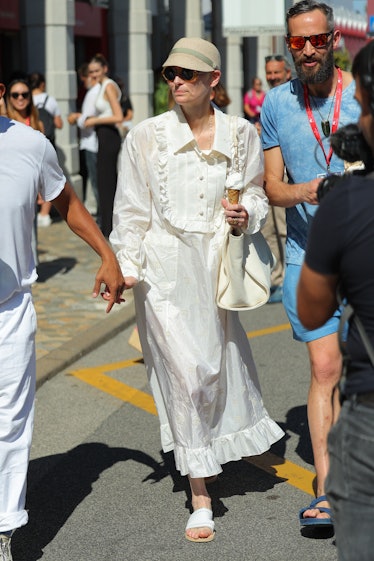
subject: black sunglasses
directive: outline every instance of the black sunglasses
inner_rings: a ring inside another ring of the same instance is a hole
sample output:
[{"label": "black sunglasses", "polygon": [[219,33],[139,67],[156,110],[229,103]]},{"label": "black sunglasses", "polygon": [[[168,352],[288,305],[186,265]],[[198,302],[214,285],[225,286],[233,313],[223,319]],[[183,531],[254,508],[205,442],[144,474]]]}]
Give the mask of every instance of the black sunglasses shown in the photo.
[{"label": "black sunglasses", "polygon": [[270,55],[265,57],[265,62],[267,63],[271,61],[275,61],[280,62],[286,61],[286,59],[284,55]]},{"label": "black sunglasses", "polygon": [[174,81],[176,76],[180,77],[183,81],[188,82],[192,82],[196,81],[200,73],[199,71],[188,69],[178,67],[174,67],[170,66],[171,67],[165,67],[162,71],[162,75],[165,80],[170,82]]},{"label": "black sunglasses", "polygon": [[30,96],[30,92],[13,92],[9,95],[14,99],[19,99],[17,98],[21,96],[25,99],[28,99]]},{"label": "black sunglasses", "polygon": [[292,49],[299,50],[303,49],[307,41],[309,41],[313,47],[317,48],[321,48],[326,47],[330,40],[330,36],[334,33],[332,29],[331,31],[324,33],[308,36],[294,36],[288,35],[287,40],[289,45]]}]

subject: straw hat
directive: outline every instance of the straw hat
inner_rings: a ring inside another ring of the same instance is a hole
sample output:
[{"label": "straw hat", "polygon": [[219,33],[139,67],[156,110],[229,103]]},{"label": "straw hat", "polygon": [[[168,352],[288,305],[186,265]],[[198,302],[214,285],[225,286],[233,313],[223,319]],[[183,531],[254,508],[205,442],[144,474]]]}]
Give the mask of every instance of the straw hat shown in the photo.
[{"label": "straw hat", "polygon": [[182,38],[176,42],[169,54],[168,59],[164,62],[163,67],[170,66],[175,66],[203,72],[210,72],[213,70],[220,69],[221,60],[219,50],[210,42],[200,38]]}]

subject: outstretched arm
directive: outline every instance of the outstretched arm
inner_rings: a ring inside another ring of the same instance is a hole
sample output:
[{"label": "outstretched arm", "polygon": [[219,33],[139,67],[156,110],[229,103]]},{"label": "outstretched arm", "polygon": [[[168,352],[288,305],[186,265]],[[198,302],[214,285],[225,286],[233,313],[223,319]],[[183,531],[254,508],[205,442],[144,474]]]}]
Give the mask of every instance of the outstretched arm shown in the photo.
[{"label": "outstretched arm", "polygon": [[299,319],[305,327],[309,329],[315,329],[323,325],[334,313],[338,306],[336,295],[337,289],[338,279],[337,275],[329,275],[319,273],[313,270],[304,262],[298,286],[297,301]]},{"label": "outstretched arm", "polygon": [[96,298],[100,291],[101,283],[105,284],[105,289],[102,295],[104,299],[108,301],[106,312],[110,311],[115,303],[120,303],[122,293],[125,287],[124,280],[116,258],[109,245],[93,219],[79,199],[70,185],[66,183],[64,188],[57,198],[55,198],[52,202],[62,217],[67,223],[71,230],[91,246],[96,253],[101,257],[102,263],[96,275],[93,296]]}]

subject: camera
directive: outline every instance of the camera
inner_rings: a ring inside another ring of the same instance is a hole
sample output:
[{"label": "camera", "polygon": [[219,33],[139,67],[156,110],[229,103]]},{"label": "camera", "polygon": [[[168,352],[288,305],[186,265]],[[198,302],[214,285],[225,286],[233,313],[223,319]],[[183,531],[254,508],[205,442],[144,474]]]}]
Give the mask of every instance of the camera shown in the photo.
[{"label": "camera", "polygon": [[362,161],[365,167],[365,174],[373,170],[373,156],[371,150],[357,124],[349,124],[337,130],[330,138],[331,146],[335,154],[340,158],[350,163],[358,161]]},{"label": "camera", "polygon": [[[340,158],[348,163],[363,162],[364,169],[356,169],[349,174],[361,175],[365,175],[374,170],[373,154],[357,124],[349,124],[335,131],[330,138],[331,146],[335,154]],[[325,177],[319,184],[317,192],[317,198],[320,203],[323,197],[343,179],[345,175],[332,174]]]}]

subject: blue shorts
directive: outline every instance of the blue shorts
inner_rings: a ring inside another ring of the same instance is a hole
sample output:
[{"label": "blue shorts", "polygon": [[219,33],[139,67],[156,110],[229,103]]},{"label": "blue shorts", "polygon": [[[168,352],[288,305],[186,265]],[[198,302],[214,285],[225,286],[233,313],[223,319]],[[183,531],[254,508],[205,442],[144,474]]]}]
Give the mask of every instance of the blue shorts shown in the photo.
[{"label": "blue shorts", "polygon": [[338,332],[341,313],[340,309],[337,309],[332,318],[329,319],[322,327],[313,330],[309,330],[302,325],[297,314],[297,287],[302,266],[298,265],[287,264],[283,286],[283,303],[293,331],[293,338],[298,341],[309,342],[337,332]]}]

